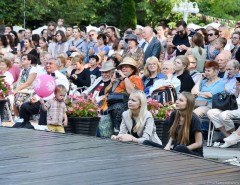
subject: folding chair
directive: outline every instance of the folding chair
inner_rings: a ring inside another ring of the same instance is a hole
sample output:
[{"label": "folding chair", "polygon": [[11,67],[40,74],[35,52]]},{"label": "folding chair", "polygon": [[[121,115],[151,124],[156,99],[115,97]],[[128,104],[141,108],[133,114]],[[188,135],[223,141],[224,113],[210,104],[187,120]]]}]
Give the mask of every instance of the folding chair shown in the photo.
[{"label": "folding chair", "polygon": [[[212,141],[215,128],[214,124],[211,122],[209,122],[209,126],[208,137],[207,146],[212,146]],[[236,126],[240,126],[240,118],[235,118],[231,120],[233,121],[236,128],[238,127]]]}]

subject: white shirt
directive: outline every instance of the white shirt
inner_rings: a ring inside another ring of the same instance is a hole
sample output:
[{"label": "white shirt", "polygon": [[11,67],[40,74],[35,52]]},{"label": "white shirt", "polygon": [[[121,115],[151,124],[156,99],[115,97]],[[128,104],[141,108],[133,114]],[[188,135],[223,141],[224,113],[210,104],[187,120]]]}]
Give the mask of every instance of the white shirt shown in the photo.
[{"label": "white shirt", "polygon": [[145,45],[143,51],[144,49],[144,53],[145,52],[150,42],[152,41],[153,37],[148,41],[145,41],[146,44]]},{"label": "white shirt", "polygon": [[[69,82],[66,76],[59,71],[57,70],[52,73],[55,73],[55,79],[56,85],[64,85],[68,92],[69,88]],[[50,96],[43,98],[44,100],[48,100],[53,98],[55,96],[53,92]],[[37,100],[40,98],[36,95]],[[45,74],[47,74],[46,72]]]},{"label": "white shirt", "polygon": [[177,94],[179,94],[181,83],[181,81],[175,76],[173,76],[172,79],[160,79],[155,81],[153,85],[149,90],[150,94],[151,95],[153,91],[157,89],[162,86],[167,85],[173,85],[175,89]]},{"label": "white shirt", "polygon": [[7,82],[11,87],[12,89],[12,85],[14,81],[14,79],[12,75],[9,71],[7,71],[2,75],[6,77],[4,78],[5,82]]}]

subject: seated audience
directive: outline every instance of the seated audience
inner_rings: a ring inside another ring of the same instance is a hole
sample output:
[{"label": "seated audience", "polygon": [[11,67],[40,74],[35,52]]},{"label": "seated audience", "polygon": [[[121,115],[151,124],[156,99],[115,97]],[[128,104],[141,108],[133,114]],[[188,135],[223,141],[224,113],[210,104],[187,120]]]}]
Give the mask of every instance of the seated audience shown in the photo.
[{"label": "seated audience", "polygon": [[219,70],[219,66],[217,62],[213,61],[207,61],[205,64],[205,73],[202,73],[202,75],[197,82],[193,88],[191,92],[195,95],[197,96],[196,100],[207,100],[207,105],[205,106],[201,106],[197,107],[194,111],[198,116],[202,117],[206,115],[208,110],[210,110],[212,106],[212,97],[213,95],[224,91],[225,82],[220,78],[217,75]]},{"label": "seated audience", "polygon": [[188,55],[189,63],[188,69],[189,73],[192,78],[195,84],[197,82],[201,75],[201,73],[196,70],[197,66],[196,58],[192,55]]},{"label": "seated audience", "polygon": [[162,144],[161,140],[158,137],[156,133],[156,127],[152,115],[147,109],[147,101],[146,96],[143,91],[136,90],[131,93],[128,102],[128,110],[122,113],[122,119],[120,127],[120,130],[118,135],[112,135],[111,139],[120,141],[125,142],[129,142],[142,143],[147,140],[151,141],[158,144]]},{"label": "seated audience", "polygon": [[240,31],[238,32],[235,31],[232,35],[231,39],[232,41],[232,43],[234,47],[231,51],[232,55],[232,59],[235,59],[239,61],[240,63]]},{"label": "seated audience", "polygon": [[202,156],[203,158],[203,139],[201,129],[201,123],[198,117],[193,111],[195,104],[195,96],[188,92],[182,92],[178,97],[177,101],[176,102],[176,111],[172,112],[169,122],[172,125],[170,129],[170,138],[167,144],[164,149],[166,150],[170,150],[171,149],[171,145],[173,145],[173,150],[179,152],[185,153],[193,155]]},{"label": "seated audience", "polygon": [[175,89],[177,94],[179,94],[181,83],[181,81],[175,76],[172,74],[175,72],[174,67],[173,61],[164,61],[162,67],[162,72],[165,76],[165,78],[163,79],[156,80],[153,85],[149,90],[150,95],[151,95],[153,91],[163,86],[173,86]]},{"label": "seated audience", "polygon": [[186,56],[191,55],[195,57],[196,59],[197,65],[195,66],[197,66],[196,70],[200,72],[204,71],[203,70],[204,64],[206,60],[206,50],[202,48],[204,42],[203,41],[203,36],[199,33],[195,33],[192,38],[191,41],[191,48],[189,48],[185,54]]},{"label": "seated audience", "polygon": [[99,70],[98,64],[99,60],[99,57],[96,55],[90,55],[89,58],[89,63],[90,67],[88,68],[90,72],[91,86],[97,78],[101,76],[101,74]]},{"label": "seated audience", "polygon": [[219,50],[220,52],[223,51],[227,43],[227,41],[224,37],[220,37],[216,39],[215,42],[215,48]]},{"label": "seated audience", "polygon": [[135,90],[142,90],[144,89],[141,78],[137,75],[138,72],[137,65],[136,61],[132,58],[129,57],[125,57],[122,62],[118,65],[118,70],[115,74],[111,80],[111,86],[109,86],[106,90],[106,96],[102,105],[101,110],[105,111],[108,110],[111,116],[112,121],[114,126],[114,130],[115,132],[119,132],[120,125],[122,116],[122,114],[126,109],[127,111],[127,103],[125,102],[116,102],[109,106],[107,106],[107,101],[108,93],[120,93],[126,96],[128,96]]},{"label": "seated audience", "polygon": [[176,56],[178,57],[174,60],[174,67],[176,74],[177,77],[181,82],[180,92],[184,91],[191,92],[192,89],[195,84],[188,71],[189,61],[187,57],[188,56],[181,55],[180,56]]},{"label": "seated audience", "polygon": [[125,41],[128,45],[128,48],[124,50],[123,55],[122,53],[122,58],[126,57],[130,57],[134,59],[137,63],[137,65],[138,71],[142,66],[143,68],[143,63],[144,53],[142,48],[138,47],[138,45],[137,36],[133,34],[129,34],[125,37]]},{"label": "seated audience", "polygon": [[217,63],[218,61],[219,68],[218,77],[221,78],[226,78],[228,75],[228,71],[226,70],[226,66],[227,62],[231,59],[230,56],[229,54],[229,56],[223,52],[219,53],[221,54],[218,54],[215,60]]},{"label": "seated audience", "polygon": [[215,46],[215,41],[219,36],[219,31],[215,29],[212,29],[206,32],[208,32],[208,44],[206,45],[205,46],[206,51],[207,55],[207,60],[215,60],[215,58],[219,53],[220,52]]},{"label": "seated audience", "polygon": [[228,77],[224,79],[225,83],[225,92],[229,94],[235,94],[235,96],[239,98],[237,98],[239,108],[236,110],[228,110],[224,111],[217,109],[212,109],[207,112],[207,114],[212,123],[214,124],[215,128],[219,129],[224,135],[226,137],[228,137],[235,129],[234,122],[230,119],[233,118],[240,118],[240,104],[239,87],[240,82],[237,81],[235,77],[240,76],[239,73],[240,66],[238,61],[236,60],[230,60],[227,65],[228,75]]},{"label": "seated audience", "polygon": [[[71,71],[71,74],[69,78],[73,84],[77,86],[77,88],[89,87],[91,83],[90,75],[90,71],[89,70],[84,68],[84,56],[80,54],[72,58],[72,65],[76,66],[74,67],[76,68]],[[78,91],[81,93],[81,90]]]},{"label": "seated audience", "polygon": [[146,93],[147,97],[150,96],[149,92],[150,86],[151,88],[156,80],[165,78],[165,77],[161,72],[161,64],[156,57],[152,56],[147,59],[144,69],[144,76],[142,78],[143,83],[144,87],[144,92]]}]

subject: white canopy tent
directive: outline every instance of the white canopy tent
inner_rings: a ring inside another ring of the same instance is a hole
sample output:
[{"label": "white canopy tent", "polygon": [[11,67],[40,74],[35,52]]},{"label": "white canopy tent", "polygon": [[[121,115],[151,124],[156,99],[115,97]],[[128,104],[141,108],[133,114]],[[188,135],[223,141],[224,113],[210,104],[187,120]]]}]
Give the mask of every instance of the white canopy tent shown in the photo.
[{"label": "white canopy tent", "polygon": [[218,28],[221,24],[213,22],[214,23],[211,23],[203,27],[205,28],[209,26],[211,26],[216,29],[218,29]]},{"label": "white canopy tent", "polygon": [[187,28],[196,30],[197,29],[201,28],[202,27],[193,23],[191,23],[187,25]]},{"label": "white canopy tent", "polygon": [[19,30],[26,30],[22,27],[18,26],[13,26],[13,30],[18,33]]},{"label": "white canopy tent", "polygon": [[38,28],[32,31],[32,34],[36,34],[41,35],[41,31],[44,29],[45,29],[49,28],[45,25],[43,26]]}]

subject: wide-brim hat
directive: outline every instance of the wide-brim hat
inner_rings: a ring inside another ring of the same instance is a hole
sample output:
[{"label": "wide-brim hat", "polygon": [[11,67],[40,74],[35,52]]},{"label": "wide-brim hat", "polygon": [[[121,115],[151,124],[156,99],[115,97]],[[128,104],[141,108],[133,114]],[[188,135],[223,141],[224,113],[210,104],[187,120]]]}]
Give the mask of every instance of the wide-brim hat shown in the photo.
[{"label": "wide-brim hat", "polygon": [[99,70],[99,71],[104,72],[109,71],[115,69],[115,67],[112,61],[104,61],[106,62],[102,62],[102,66]]},{"label": "wide-brim hat", "polygon": [[138,40],[136,35],[134,34],[128,34],[125,38],[125,42],[128,43],[128,40],[134,40],[138,45]]},{"label": "wide-brim hat", "polygon": [[137,70],[137,63],[133,58],[129,57],[124,57],[122,61],[118,66],[117,68],[120,69],[122,68],[122,65],[129,65],[134,67],[136,72]]}]

